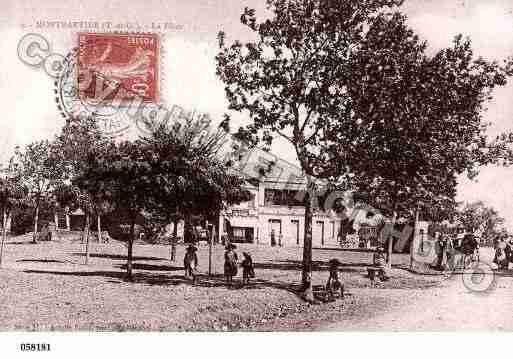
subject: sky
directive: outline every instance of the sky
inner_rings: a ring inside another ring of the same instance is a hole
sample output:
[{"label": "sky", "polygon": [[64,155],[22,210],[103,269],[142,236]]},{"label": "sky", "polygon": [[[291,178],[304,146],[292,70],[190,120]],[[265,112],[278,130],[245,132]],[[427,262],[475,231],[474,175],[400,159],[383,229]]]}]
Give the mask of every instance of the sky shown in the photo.
[{"label": "sky", "polygon": [[[17,58],[17,44],[24,34],[34,32],[47,37],[53,52],[65,54],[77,44],[76,29],[37,28],[37,21],[85,21],[102,23],[109,21],[119,26],[122,31],[152,31],[153,27],[161,25],[162,51],[160,68],[163,75],[161,81],[161,95],[168,108],[175,104],[212,114],[213,119],[221,118],[227,107],[222,84],[215,75],[216,34],[220,30],[227,32],[227,39],[248,39],[251,35],[239,22],[242,9],[246,6],[255,8],[258,14],[265,14],[265,1],[203,0],[180,1],[176,0],[112,1],[103,0],[67,1],[45,0],[3,0],[0,18],[0,69],[0,96],[3,106],[3,113],[0,119],[0,162],[8,159],[15,145],[22,145],[44,138],[49,138],[58,132],[64,121],[58,112],[53,93],[53,80],[40,68],[31,68]],[[408,24],[428,43],[430,52],[449,46],[454,36],[460,33],[471,38],[475,54],[491,60],[501,60],[513,54],[513,0],[405,0],[402,10],[408,17]],[[462,176],[459,180],[458,200],[465,201],[483,200],[486,204],[494,207],[506,218],[509,229],[513,231],[513,186],[509,185],[513,172],[513,168],[486,167],[475,180],[471,181]],[[488,132],[492,136],[504,131],[513,131],[513,79],[510,84],[497,90],[484,116],[491,125]],[[273,147],[273,153],[293,163],[298,162],[290,145],[278,141]],[[235,120],[244,120],[240,115]],[[168,29],[162,27],[167,23]]]}]

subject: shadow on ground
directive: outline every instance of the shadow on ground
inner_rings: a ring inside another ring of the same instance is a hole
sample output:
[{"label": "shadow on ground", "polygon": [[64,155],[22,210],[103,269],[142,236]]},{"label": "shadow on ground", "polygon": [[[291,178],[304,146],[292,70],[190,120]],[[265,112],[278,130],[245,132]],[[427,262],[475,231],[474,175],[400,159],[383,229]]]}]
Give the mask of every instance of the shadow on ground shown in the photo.
[{"label": "shadow on ground", "polygon": [[50,259],[19,259],[21,260],[16,260],[16,262],[26,262],[43,263],[66,263],[65,261]]},{"label": "shadow on ground", "polygon": [[[88,277],[95,276],[109,278],[108,283],[116,283],[129,282],[165,286],[187,285],[201,287],[225,287],[232,290],[250,290],[266,288],[272,288],[287,291],[297,295],[299,294],[300,286],[293,284],[277,281],[270,281],[262,279],[255,279],[248,285],[242,286],[240,279],[234,281],[230,286],[226,281],[223,275],[219,274],[210,276],[206,275],[199,275],[194,285],[190,279],[186,279],[183,275],[172,275],[145,273],[133,273],[133,281],[128,280],[125,272],[119,271],[55,271],[33,270],[25,270],[24,273],[33,274],[46,274],[67,276]],[[134,264],[134,269],[138,267],[141,264]],[[117,281],[111,280],[116,278]],[[180,269],[182,268],[174,267]]]},{"label": "shadow on ground", "polygon": [[[275,261],[263,263],[254,263],[254,269],[260,269],[279,270],[302,271],[302,261],[292,260],[284,260],[282,261]],[[359,272],[360,270],[350,267],[365,267],[372,266],[372,263],[362,262],[353,262],[347,263],[347,262],[339,265],[340,270],[343,272]],[[312,271],[329,271],[329,264],[325,261],[312,261]]]},{"label": "shadow on ground", "polygon": [[[167,265],[157,265],[141,263],[133,263],[132,268],[133,266],[133,269],[145,270],[154,271],[176,271],[183,270],[186,268],[182,267]],[[126,264],[120,264],[122,265],[117,265],[118,268],[126,270]]]},{"label": "shadow on ground", "polygon": [[[126,261],[128,259],[126,255],[107,254],[99,253],[92,253],[91,252],[90,257],[97,258],[101,258],[117,260],[122,260]],[[135,256],[131,258],[134,260],[143,260],[147,261],[152,260],[159,261],[166,260],[168,259],[155,257],[154,257]],[[83,253],[73,253],[74,256],[79,256],[83,257],[86,255]]]}]

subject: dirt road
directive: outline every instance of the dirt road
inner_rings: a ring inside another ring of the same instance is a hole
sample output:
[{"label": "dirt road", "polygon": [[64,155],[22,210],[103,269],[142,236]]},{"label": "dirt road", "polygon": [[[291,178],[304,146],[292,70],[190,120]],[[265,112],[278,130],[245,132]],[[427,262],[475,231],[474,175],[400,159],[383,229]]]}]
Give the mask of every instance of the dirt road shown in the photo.
[{"label": "dirt road", "polygon": [[[487,265],[483,265],[484,272],[476,275],[469,273],[452,273],[440,287],[424,290],[406,290],[401,293],[391,291],[390,295],[401,296],[400,305],[395,305],[387,309],[381,314],[355,322],[340,322],[328,328],[332,330],[391,330],[395,331],[452,330],[513,330],[513,271],[495,273]],[[491,263],[491,252],[487,252],[483,262]]]}]

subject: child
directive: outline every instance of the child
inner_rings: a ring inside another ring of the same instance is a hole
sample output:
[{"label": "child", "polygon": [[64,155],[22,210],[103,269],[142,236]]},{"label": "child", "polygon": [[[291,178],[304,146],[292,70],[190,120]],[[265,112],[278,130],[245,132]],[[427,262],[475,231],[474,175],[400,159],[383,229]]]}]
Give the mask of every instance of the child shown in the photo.
[{"label": "child", "polygon": [[382,246],[378,246],[373,256],[373,262],[374,266],[379,268],[379,276],[380,280],[384,281],[388,279],[388,277],[386,271],[386,256],[385,258],[384,250]]},{"label": "child", "polygon": [[196,282],[197,267],[198,263],[198,258],[196,253],[197,249],[194,245],[189,245],[186,250],[186,252],[184,258],[185,278],[188,279],[192,277],[193,284],[197,283]]},{"label": "child", "polygon": [[236,246],[230,243],[226,246],[226,250],[224,256],[225,260],[224,267],[224,273],[228,283],[228,284],[232,285],[233,277],[237,275],[237,262],[238,258],[236,252],[233,250],[236,249]]},{"label": "child", "polygon": [[253,264],[252,259],[249,253],[245,252],[243,252],[244,259],[243,260],[241,264],[241,265],[243,269],[243,285],[245,284],[249,284],[250,278],[254,278],[255,276]]},{"label": "child", "polygon": [[340,264],[341,264],[338,259],[331,259],[329,262],[329,276],[326,287],[327,292],[330,299],[333,299],[336,292],[340,291],[340,298],[344,298],[344,286],[339,279],[339,273],[338,269]]}]

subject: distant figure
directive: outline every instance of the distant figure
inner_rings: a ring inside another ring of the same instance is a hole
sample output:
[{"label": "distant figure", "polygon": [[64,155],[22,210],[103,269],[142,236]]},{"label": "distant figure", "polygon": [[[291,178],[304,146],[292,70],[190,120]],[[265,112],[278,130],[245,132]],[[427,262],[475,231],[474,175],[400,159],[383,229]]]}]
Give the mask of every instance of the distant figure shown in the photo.
[{"label": "distant figure", "polygon": [[224,272],[227,282],[227,283],[231,285],[233,280],[233,277],[237,275],[237,265],[238,257],[234,249],[236,249],[236,246],[230,243],[226,246],[226,250],[224,256],[225,261],[224,266]]},{"label": "distant figure", "polygon": [[465,231],[462,227],[458,228],[457,233],[455,240],[453,244],[455,250],[460,251],[461,251],[461,247],[462,245],[463,239],[465,236]]},{"label": "distant figure", "polygon": [[[472,261],[472,257],[478,247],[478,243],[474,235],[469,233],[468,233],[464,235],[461,245],[461,249],[460,249],[463,254],[463,267],[466,268],[467,266],[468,259],[470,259],[470,263]],[[507,256],[507,251],[506,253],[506,258]]]},{"label": "distant figure", "polygon": [[386,265],[386,255],[385,255],[383,246],[379,245],[381,246],[378,246],[373,256],[373,263],[375,267],[379,268],[379,273],[378,273],[380,280],[384,281],[389,279],[387,272]]},{"label": "distant figure", "polygon": [[255,278],[255,276],[252,258],[250,254],[246,252],[243,252],[244,259],[243,260],[241,264],[241,265],[243,269],[243,285],[248,284],[249,284],[250,280],[250,278]]},{"label": "distant figure", "polygon": [[436,269],[440,270],[444,270],[445,265],[444,260],[444,254],[446,253],[447,241],[446,237],[441,234],[441,232],[437,231],[434,233],[435,243],[435,249],[437,256],[437,261],[435,267]]},{"label": "distant figure", "polygon": [[193,284],[195,284],[197,275],[198,258],[196,253],[197,249],[194,245],[190,244],[186,249],[186,252],[184,258],[185,278],[188,279],[192,278]]},{"label": "distant figure", "polygon": [[455,263],[456,257],[456,252],[453,245],[454,241],[453,240],[449,235],[445,234],[444,235],[445,243],[446,263],[448,268],[452,270],[456,268],[456,261]]},{"label": "distant figure", "polygon": [[329,262],[329,277],[326,286],[327,293],[329,298],[333,299],[336,293],[340,292],[340,298],[344,298],[344,286],[339,279],[339,267],[341,264],[338,259],[331,259]]},{"label": "distant figure", "polygon": [[424,229],[420,229],[419,231],[420,241],[420,251],[423,255],[424,251],[424,242],[425,238]]},{"label": "distant figure", "polygon": [[509,265],[509,263],[507,259],[506,250],[506,244],[504,240],[500,239],[495,251],[495,256],[493,262],[497,264],[499,270],[501,270],[508,269]]},{"label": "distant figure", "polygon": [[271,242],[271,246],[276,246],[276,238],[274,229],[271,230],[270,238]]},{"label": "distant figure", "polygon": [[513,240],[511,237],[507,237],[510,238],[506,240],[506,246],[505,251],[508,262],[513,262]]}]

